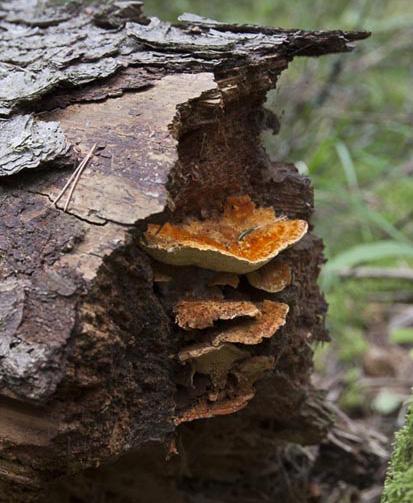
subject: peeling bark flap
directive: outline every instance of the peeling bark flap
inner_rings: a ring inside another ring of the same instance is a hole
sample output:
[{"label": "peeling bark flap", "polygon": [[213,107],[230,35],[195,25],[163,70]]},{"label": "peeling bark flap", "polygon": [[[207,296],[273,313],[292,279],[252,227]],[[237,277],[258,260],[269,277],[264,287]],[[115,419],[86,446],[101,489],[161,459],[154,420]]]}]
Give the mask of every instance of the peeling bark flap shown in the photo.
[{"label": "peeling bark flap", "polygon": [[[187,14],[183,15],[179,24],[172,24],[143,16],[141,1],[116,2],[82,9],[75,1],[62,6],[36,0],[0,1],[0,116],[8,117],[25,107],[26,111],[41,98],[62,87],[75,88],[112,76],[129,66],[161,67],[168,72],[179,70],[194,73],[205,71],[222,72],[252,64],[277,67],[282,59],[284,63],[297,55],[315,55],[352,50],[352,41],[364,38],[369,34],[362,32],[309,32],[227,24]],[[15,174],[24,168],[36,167],[67,152],[63,136],[57,124],[34,123],[27,116],[16,119],[3,120],[0,142],[0,176]],[[25,147],[10,141],[10,135],[20,138]],[[39,138],[45,142],[39,146]]]},{"label": "peeling bark flap", "polygon": [[[0,111],[4,116],[9,114],[24,102],[32,101],[49,92],[59,85],[79,86],[100,78],[108,77],[121,68],[133,64],[139,64],[200,71],[200,64],[204,70],[223,67],[236,67],[252,63],[264,62],[269,57],[281,56],[291,58],[295,55],[313,55],[352,50],[351,41],[367,37],[366,32],[306,32],[299,30],[284,30],[225,24],[190,15],[183,16],[181,24],[173,25],[152,17],[149,21],[142,17],[141,22],[137,22],[136,9],[118,7],[117,14],[123,21],[123,28],[115,30],[96,21],[102,13],[91,8],[80,11],[77,16],[71,15],[75,6],[72,2],[56,11],[41,10],[37,1],[23,2],[0,2],[0,14],[2,30],[0,37],[1,68],[0,73]],[[107,14],[108,24],[112,18]]]},{"label": "peeling bark flap", "polygon": [[[94,142],[105,148],[101,156],[92,160],[81,177],[69,207],[70,212],[92,223],[103,224],[109,220],[120,224],[131,225],[154,214],[162,212],[166,206],[168,194],[166,189],[168,177],[178,159],[176,146],[177,140],[172,132],[171,127],[177,116],[177,109],[182,105],[208,91],[216,91],[217,86],[211,73],[196,74],[167,75],[155,83],[153,87],[142,93],[127,93],[117,98],[111,99],[103,104],[99,102],[75,104],[50,114],[48,118],[59,121],[66,136],[71,143],[76,143],[84,156]],[[60,190],[63,180],[59,180],[57,185],[39,182],[38,190],[54,199]],[[58,203],[59,209],[65,205],[63,200]]]},{"label": "peeling bark flap", "polygon": [[61,158],[67,153],[69,146],[66,142],[64,134],[58,122],[47,122],[36,120],[30,115],[17,115],[6,121],[0,121],[0,176],[15,174],[23,169],[37,168],[40,164]]},{"label": "peeling bark flap", "polygon": [[[365,32],[307,32],[299,30],[284,30],[225,24],[187,15],[182,17],[183,23],[175,26],[152,17],[148,24],[135,22],[136,16],[116,30],[101,27],[96,24],[97,13],[91,15],[91,10],[78,12],[80,14],[69,19],[60,8],[60,15],[54,13],[47,23],[47,11],[38,11],[37,18],[29,2],[4,2],[0,4],[5,10],[1,24],[3,30],[0,36],[0,114],[8,115],[24,102],[32,101],[51,91],[61,84],[79,86],[112,75],[121,68],[133,64],[186,69],[190,71],[199,71],[200,64],[205,69],[233,68],[253,63],[263,63],[269,57],[281,56],[291,58],[297,55],[316,55],[352,50],[351,42],[365,37]],[[70,3],[67,9],[74,9]]]}]

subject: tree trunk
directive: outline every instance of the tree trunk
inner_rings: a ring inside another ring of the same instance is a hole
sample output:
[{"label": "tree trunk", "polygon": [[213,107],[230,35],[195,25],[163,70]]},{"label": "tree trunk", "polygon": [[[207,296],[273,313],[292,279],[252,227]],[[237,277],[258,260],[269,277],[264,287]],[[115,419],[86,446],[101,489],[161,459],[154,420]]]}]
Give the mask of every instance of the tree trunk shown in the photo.
[{"label": "tree trunk", "polygon": [[[30,2],[1,2],[0,173],[0,333],[0,501],[28,501],[36,496],[53,501],[89,501],[100,492],[110,501],[276,501],[307,501],[313,462],[298,446],[325,442],[333,417],[321,394],[310,387],[313,343],[329,340],[324,327],[326,305],[316,283],[323,259],[321,242],[311,231],[313,199],[311,183],[290,164],[270,162],[260,143],[260,131],[267,126],[277,130],[277,119],[262,108],[266,94],[295,55],[317,56],[351,49],[351,42],[365,37],[367,33],[311,32],[229,25],[186,15],[178,27],[144,17],[139,1],[81,8],[76,4],[40,7]],[[273,249],[259,269],[250,254],[266,255],[261,248],[268,229],[280,233],[279,256]],[[70,188],[55,202],[76,166],[89,153],[90,159],[68,198]],[[308,229],[307,234],[292,239],[289,229]],[[188,235],[197,245],[177,239]]]}]

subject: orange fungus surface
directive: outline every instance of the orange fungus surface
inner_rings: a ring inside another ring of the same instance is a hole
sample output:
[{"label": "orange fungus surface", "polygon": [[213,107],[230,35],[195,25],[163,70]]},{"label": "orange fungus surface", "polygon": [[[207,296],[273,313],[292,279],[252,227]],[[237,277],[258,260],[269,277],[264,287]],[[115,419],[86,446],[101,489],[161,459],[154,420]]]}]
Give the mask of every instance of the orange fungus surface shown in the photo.
[{"label": "orange fungus surface", "polygon": [[153,248],[164,249],[189,248],[201,250],[208,250],[251,263],[258,263],[270,259],[288,246],[300,240],[307,231],[307,222],[303,220],[289,220],[285,218],[277,218],[272,208],[257,208],[249,196],[228,197],[222,216],[205,220],[198,220],[192,219],[180,224],[172,224],[168,223],[161,225],[150,224],[145,234],[146,245],[148,249]]}]

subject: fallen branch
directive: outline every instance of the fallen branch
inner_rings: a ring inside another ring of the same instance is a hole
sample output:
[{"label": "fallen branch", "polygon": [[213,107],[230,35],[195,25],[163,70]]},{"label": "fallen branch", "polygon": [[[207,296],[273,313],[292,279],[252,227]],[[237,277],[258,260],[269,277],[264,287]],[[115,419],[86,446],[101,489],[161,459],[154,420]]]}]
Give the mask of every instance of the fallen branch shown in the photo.
[{"label": "fallen branch", "polygon": [[338,275],[342,278],[357,278],[386,279],[398,279],[410,281],[413,281],[413,269],[405,267],[401,268],[392,268],[370,267],[358,267],[356,268],[346,268],[339,270]]},{"label": "fallen branch", "polygon": [[386,303],[390,303],[409,304],[413,302],[413,294],[410,292],[400,292],[381,292],[369,295],[368,297],[368,301],[371,302]]}]

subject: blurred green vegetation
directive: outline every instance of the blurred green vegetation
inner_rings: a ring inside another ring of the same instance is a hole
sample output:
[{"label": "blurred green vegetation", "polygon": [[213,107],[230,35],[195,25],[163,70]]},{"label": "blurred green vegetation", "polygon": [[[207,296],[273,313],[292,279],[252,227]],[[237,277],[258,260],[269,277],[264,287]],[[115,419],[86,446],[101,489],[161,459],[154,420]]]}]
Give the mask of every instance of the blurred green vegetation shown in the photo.
[{"label": "blurred green vegetation", "polygon": [[267,149],[273,159],[295,162],[301,171],[310,176],[315,187],[316,211],[315,219],[316,231],[324,240],[329,261],[321,279],[330,307],[328,323],[338,349],[339,360],[345,365],[354,365],[367,347],[362,333],[369,328],[371,304],[380,303],[384,310],[399,298],[413,300],[412,281],[377,279],[340,279],[339,269],[362,265],[394,267],[408,267],[413,265],[413,139],[411,126],[413,119],[413,71],[411,63],[413,44],[413,0],[208,0],[145,0],[146,14],[173,20],[186,11],[225,21],[244,22],[303,29],[364,29],[374,32],[371,38],[358,44],[354,53],[326,56],[318,59],[298,58],[282,76],[277,89],[269,94],[267,106],[276,112],[281,119],[282,129],[278,136],[262,135]]}]

